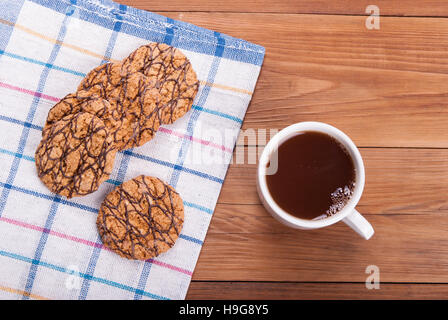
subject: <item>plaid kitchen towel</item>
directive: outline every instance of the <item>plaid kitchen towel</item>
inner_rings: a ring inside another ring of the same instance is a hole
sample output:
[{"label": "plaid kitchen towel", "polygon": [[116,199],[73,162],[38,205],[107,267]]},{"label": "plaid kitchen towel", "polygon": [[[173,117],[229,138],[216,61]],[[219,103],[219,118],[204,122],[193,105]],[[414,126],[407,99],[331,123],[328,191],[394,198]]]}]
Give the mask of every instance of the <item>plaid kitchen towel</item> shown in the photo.
[{"label": "plaid kitchen towel", "polygon": [[[259,74],[264,55],[264,48],[232,37],[105,0],[0,0],[0,288],[0,297],[6,299],[183,299],[187,291],[219,194],[242,122]],[[141,45],[150,42],[163,42],[179,48],[190,60],[200,80],[200,88],[191,111],[172,125],[163,126],[152,141],[141,147],[118,153],[110,179],[96,192],[87,196],[69,199],[52,194],[38,179],[33,158],[48,111],[60,98],[75,90],[80,81],[92,68],[108,61],[120,60]],[[117,185],[141,174],[158,177],[175,187],[185,202],[185,222],[180,237],[172,249],[156,258],[145,262],[124,259],[102,246],[95,224],[98,209],[105,195]]]}]

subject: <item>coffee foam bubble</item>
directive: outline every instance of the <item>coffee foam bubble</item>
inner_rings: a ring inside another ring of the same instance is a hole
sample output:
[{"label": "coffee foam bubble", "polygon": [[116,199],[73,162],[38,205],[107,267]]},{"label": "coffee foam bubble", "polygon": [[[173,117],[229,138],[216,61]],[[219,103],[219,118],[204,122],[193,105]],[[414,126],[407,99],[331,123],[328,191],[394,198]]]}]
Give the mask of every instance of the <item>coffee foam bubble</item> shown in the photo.
[{"label": "coffee foam bubble", "polygon": [[342,210],[347,203],[351,198],[353,194],[355,188],[355,184],[353,181],[350,185],[342,187],[337,188],[330,196],[331,198],[332,204],[328,210],[326,212],[327,216],[331,216],[337,213]]}]

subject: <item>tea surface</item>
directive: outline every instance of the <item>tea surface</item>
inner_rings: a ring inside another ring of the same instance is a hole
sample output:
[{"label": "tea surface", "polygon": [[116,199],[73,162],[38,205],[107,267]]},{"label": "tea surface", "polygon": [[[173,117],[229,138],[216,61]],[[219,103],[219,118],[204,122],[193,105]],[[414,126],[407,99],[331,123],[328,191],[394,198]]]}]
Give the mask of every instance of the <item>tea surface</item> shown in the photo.
[{"label": "tea surface", "polygon": [[[322,215],[330,216],[341,210],[352,196],[356,174],[353,161],[345,148],[331,136],[319,132],[309,131],[298,134],[282,143],[278,149],[278,168],[276,173],[272,175],[266,175],[266,180],[269,191],[276,203],[284,210],[294,216],[304,219],[313,219]],[[276,160],[273,155],[268,164]]]}]

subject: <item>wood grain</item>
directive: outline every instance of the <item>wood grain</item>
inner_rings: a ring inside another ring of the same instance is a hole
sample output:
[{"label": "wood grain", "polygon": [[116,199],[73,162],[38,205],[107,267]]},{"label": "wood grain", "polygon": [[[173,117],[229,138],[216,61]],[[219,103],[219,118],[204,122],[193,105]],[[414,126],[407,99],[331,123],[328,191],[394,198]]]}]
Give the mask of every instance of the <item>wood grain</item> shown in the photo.
[{"label": "wood grain", "polygon": [[[374,238],[366,242],[342,223],[323,230],[307,231],[296,231],[278,223],[261,207],[255,186],[256,165],[235,164],[230,167],[194,277],[201,280],[280,281],[339,281],[348,282],[365,280],[364,270],[369,264],[379,265],[382,275],[382,281],[419,282],[444,282],[448,280],[440,271],[448,265],[448,250],[444,249],[445,235],[448,230],[448,220],[446,213],[448,202],[445,196],[448,192],[448,149],[363,148],[360,152],[365,160],[367,177],[365,191],[358,208],[372,223],[376,231]],[[255,148],[245,146],[241,151],[247,154],[256,152]]]},{"label": "wood grain", "polygon": [[301,0],[280,0],[275,2],[267,0],[227,1],[215,1],[191,0],[187,1],[177,0],[168,1],[156,0],[120,0],[121,3],[134,6],[138,8],[153,11],[191,11],[220,12],[257,12],[288,13],[341,14],[364,15],[368,5],[375,4],[380,8],[380,15],[415,16],[448,16],[448,11],[445,0],[423,0],[419,1],[409,0],[394,1],[386,0],[377,0],[373,2],[365,0],[315,0],[311,1]]},{"label": "wood grain", "polygon": [[305,299],[317,300],[326,299],[335,299],[339,300],[348,299],[360,300],[373,299],[396,299],[400,300],[411,299],[434,299],[432,300],[445,299],[448,295],[448,284],[410,284],[388,283],[381,283],[378,290],[373,289],[369,290],[365,288],[365,283],[302,283],[280,282],[212,282],[192,281],[186,299],[241,300],[253,299],[257,300],[272,299],[282,300]]},{"label": "wood grain", "polygon": [[416,215],[365,215],[377,232],[369,241],[364,240],[342,222],[323,229],[310,231],[294,230],[284,226],[269,216],[261,205],[247,205],[239,206],[223,205],[217,208],[193,276],[194,280],[258,281],[333,282],[364,282],[367,276],[365,272],[367,266],[374,265],[379,266],[381,282],[448,283],[448,275],[445,271],[448,267],[448,216],[434,214]]},{"label": "wood grain", "polygon": [[246,115],[243,128],[282,128],[292,123],[310,120],[323,121],[343,129],[359,146],[390,147],[448,147],[448,110],[447,106],[448,88],[448,20],[431,18],[384,18],[380,31],[365,30],[363,17],[268,14],[192,13],[169,13],[170,17],[187,21],[257,43],[266,47],[266,57],[253,99]]},{"label": "wood grain", "polygon": [[[448,149],[376,148],[361,148],[360,151],[365,163],[366,177],[366,183],[363,195],[359,204],[358,209],[364,213],[375,214],[403,213],[408,214],[437,213],[444,214],[448,213],[448,160]],[[233,164],[230,167],[219,198],[218,203],[236,205],[261,204],[255,186],[257,164]],[[241,154],[245,154],[246,163],[250,159],[255,159],[255,155],[258,151],[255,146],[245,147],[238,146],[235,151],[239,158],[234,155],[234,163],[239,159],[243,159]]]}]

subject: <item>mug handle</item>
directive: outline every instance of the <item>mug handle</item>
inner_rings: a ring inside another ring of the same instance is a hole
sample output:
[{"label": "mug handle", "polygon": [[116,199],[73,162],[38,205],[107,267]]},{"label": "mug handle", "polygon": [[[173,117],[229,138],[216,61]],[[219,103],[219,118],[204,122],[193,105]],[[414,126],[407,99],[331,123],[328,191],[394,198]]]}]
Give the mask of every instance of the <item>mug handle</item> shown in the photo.
[{"label": "mug handle", "polygon": [[355,231],[366,240],[370,239],[374,233],[374,230],[371,224],[355,209],[349,214],[349,215],[342,220],[345,223]]}]

